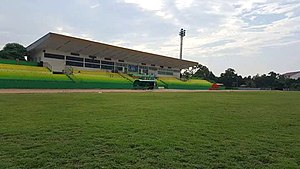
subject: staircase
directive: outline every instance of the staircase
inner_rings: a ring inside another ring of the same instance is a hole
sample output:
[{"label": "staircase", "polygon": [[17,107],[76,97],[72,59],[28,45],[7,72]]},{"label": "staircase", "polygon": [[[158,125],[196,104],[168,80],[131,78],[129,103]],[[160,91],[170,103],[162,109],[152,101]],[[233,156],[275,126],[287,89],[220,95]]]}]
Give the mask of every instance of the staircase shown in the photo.
[{"label": "staircase", "polygon": [[158,81],[164,84],[164,88],[168,88],[168,84],[158,78],[157,81]]},{"label": "staircase", "polygon": [[118,73],[119,75],[130,82],[134,83],[133,82],[133,80],[129,78],[124,74],[120,73]]}]

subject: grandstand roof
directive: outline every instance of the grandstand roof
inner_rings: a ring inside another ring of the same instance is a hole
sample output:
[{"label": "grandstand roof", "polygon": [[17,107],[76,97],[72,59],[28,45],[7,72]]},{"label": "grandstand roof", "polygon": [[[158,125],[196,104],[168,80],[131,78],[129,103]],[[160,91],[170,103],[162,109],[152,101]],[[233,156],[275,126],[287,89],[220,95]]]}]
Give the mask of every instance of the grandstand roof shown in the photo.
[{"label": "grandstand roof", "polygon": [[182,60],[170,57],[140,51],[106,44],[79,38],[53,33],[50,32],[27,47],[27,50],[29,53],[37,51],[49,49],[56,50],[64,52],[71,52],[78,53],[91,56],[95,56],[99,58],[109,58],[119,60],[124,60],[125,62],[140,63],[153,64],[159,66],[165,66],[175,68],[186,68],[197,65],[199,63],[191,61]]}]

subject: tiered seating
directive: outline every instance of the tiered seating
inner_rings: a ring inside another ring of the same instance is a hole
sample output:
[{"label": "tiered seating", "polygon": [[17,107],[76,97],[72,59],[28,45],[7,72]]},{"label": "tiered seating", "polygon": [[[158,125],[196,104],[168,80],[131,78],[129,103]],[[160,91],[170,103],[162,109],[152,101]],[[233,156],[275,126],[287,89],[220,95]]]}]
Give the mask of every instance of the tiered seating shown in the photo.
[{"label": "tiered seating", "polygon": [[131,76],[127,74],[123,73],[119,73],[121,76],[130,81],[133,82],[137,79],[135,78],[134,78]]},{"label": "tiered seating", "polygon": [[73,76],[75,81],[88,82],[105,82],[122,83],[128,83],[128,80],[127,80],[121,76],[117,73],[114,73],[102,71],[84,71],[80,70],[82,71],[74,71]]},{"label": "tiered seating", "polygon": [[17,65],[5,64],[0,64],[0,79],[17,80],[33,80],[38,81],[36,80],[47,81],[70,81],[70,79],[66,76],[62,74],[52,74],[48,69],[44,67],[32,66]]},{"label": "tiered seating", "polygon": [[30,88],[34,89],[43,88],[55,88],[53,89],[60,88],[76,88],[76,87],[72,81],[66,75],[62,74],[52,74],[48,69],[44,67],[25,65],[2,64],[0,62],[0,88]]},{"label": "tiered seating", "polygon": [[[106,89],[131,89],[133,83],[136,79],[126,74],[106,72],[107,71],[99,71],[77,70],[73,71],[73,75],[57,74],[52,74],[47,68],[43,67],[36,66],[5,64],[0,63],[0,88],[84,88],[89,89],[93,88]],[[158,87],[163,87],[171,89],[209,89],[212,84],[205,80],[200,80],[194,79],[186,81],[183,81],[174,77],[161,77],[157,79],[157,83]]]},{"label": "tiered seating", "polygon": [[131,82],[117,73],[106,72],[104,71],[98,71],[76,70],[72,73],[74,74],[70,76],[75,82],[80,83],[81,83],[86,86],[88,85],[89,86],[92,88],[105,88],[110,89],[108,88],[115,89],[128,89],[132,88],[132,82]]},{"label": "tiered seating", "polygon": [[160,81],[161,81],[166,84],[167,84],[167,88],[172,89],[206,89],[210,88],[212,84],[209,82],[205,80],[195,79],[193,79],[185,81],[180,80],[174,77],[161,77],[157,80]]}]

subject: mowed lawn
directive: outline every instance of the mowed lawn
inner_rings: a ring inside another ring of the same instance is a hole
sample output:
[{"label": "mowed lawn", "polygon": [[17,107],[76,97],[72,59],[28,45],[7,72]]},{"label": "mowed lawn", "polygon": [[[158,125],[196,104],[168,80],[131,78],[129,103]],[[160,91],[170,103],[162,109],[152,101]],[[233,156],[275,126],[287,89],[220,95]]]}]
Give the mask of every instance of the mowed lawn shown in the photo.
[{"label": "mowed lawn", "polygon": [[300,168],[300,92],[225,92],[217,93],[213,92],[191,93],[148,93],[88,93],[48,94],[0,94],[0,168],[281,168]]}]

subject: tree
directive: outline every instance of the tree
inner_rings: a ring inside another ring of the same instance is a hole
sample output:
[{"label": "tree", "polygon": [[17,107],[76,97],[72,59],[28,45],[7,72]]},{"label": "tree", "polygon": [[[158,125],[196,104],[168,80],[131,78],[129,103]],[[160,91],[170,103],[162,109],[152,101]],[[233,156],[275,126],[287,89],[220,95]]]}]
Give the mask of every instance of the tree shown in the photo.
[{"label": "tree", "polygon": [[199,64],[195,67],[196,71],[192,76],[193,77],[194,77],[206,80],[213,82],[215,82],[217,80],[215,76],[212,71],[209,70],[206,66]]},{"label": "tree", "polygon": [[193,73],[193,68],[188,68],[190,69],[184,69],[183,73],[181,73],[181,78],[186,79],[188,79],[192,77]]},{"label": "tree", "polygon": [[237,87],[241,84],[239,84],[239,79],[241,82],[242,77],[237,75],[235,72],[235,70],[231,68],[227,68],[229,69],[225,70],[225,73],[221,73],[219,80],[219,82],[224,84],[224,86],[228,88]]},{"label": "tree", "polygon": [[16,43],[10,43],[6,44],[3,48],[4,49],[0,51],[0,58],[5,59],[14,59],[25,60],[24,57],[26,53],[26,49],[23,45]]},{"label": "tree", "polygon": [[245,87],[255,88],[255,84],[251,76],[247,76],[249,77],[244,77],[243,79],[243,83],[247,86]]}]

